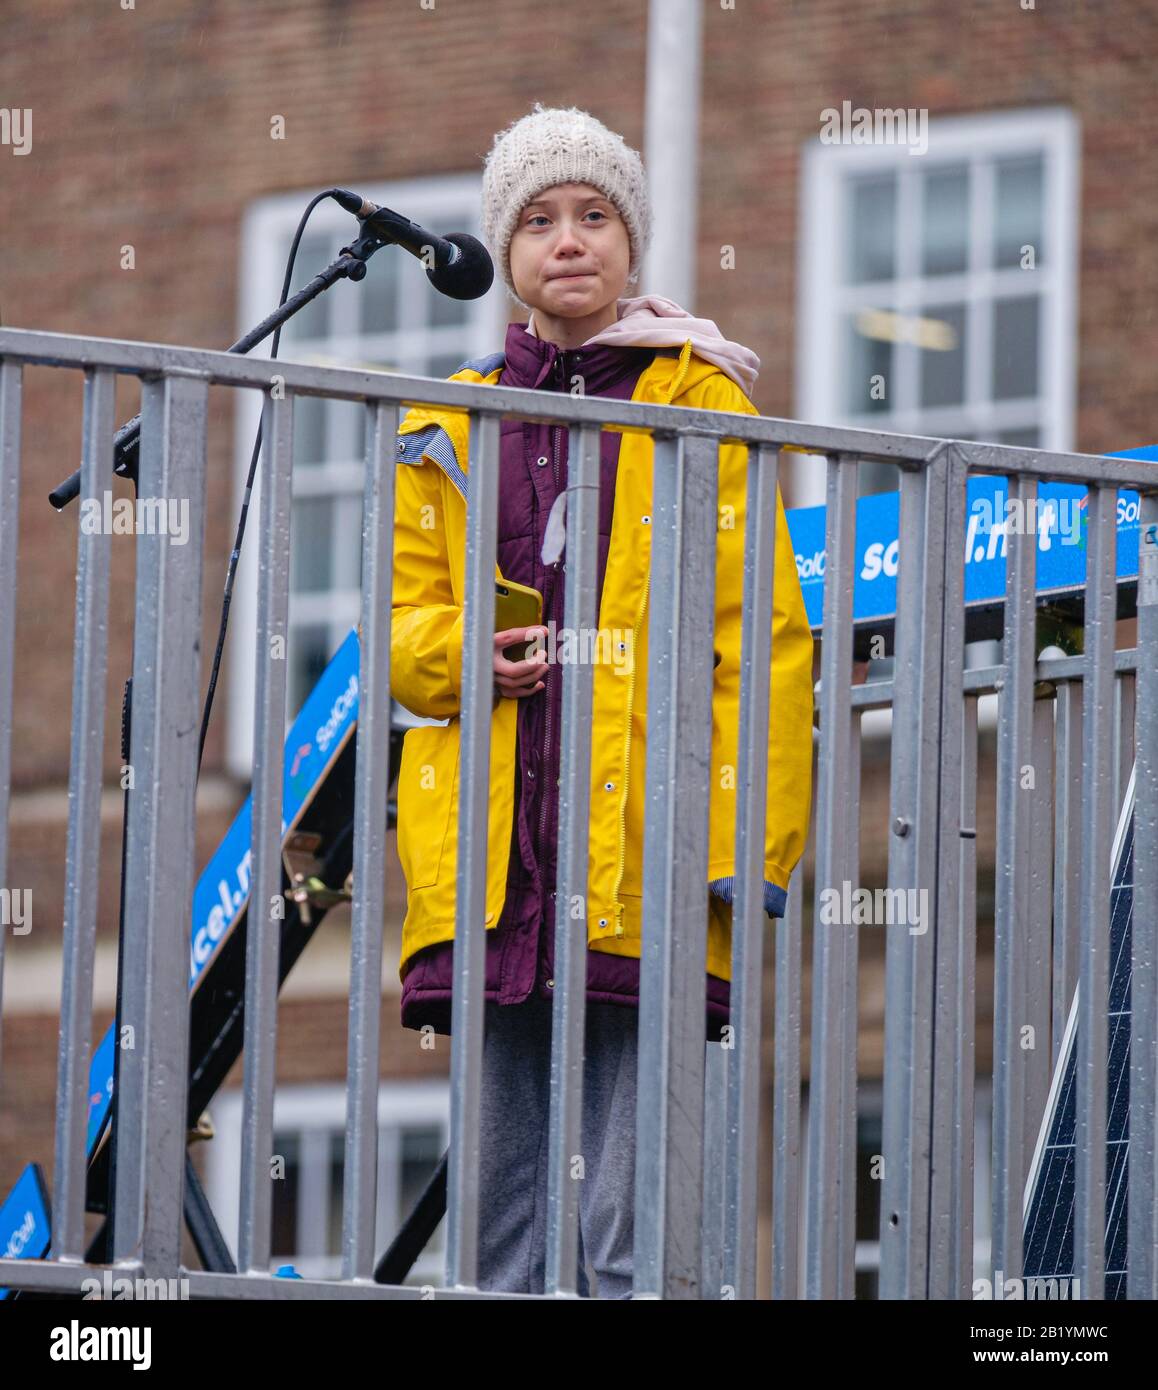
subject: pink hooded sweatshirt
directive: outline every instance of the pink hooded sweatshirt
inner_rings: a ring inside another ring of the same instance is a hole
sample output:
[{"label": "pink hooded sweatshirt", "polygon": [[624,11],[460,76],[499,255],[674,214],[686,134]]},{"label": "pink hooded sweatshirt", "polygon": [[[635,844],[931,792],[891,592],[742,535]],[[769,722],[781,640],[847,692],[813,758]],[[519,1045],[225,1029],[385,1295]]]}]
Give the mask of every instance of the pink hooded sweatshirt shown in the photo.
[{"label": "pink hooded sweatshirt", "polygon": [[[603,344],[614,347],[681,347],[690,337],[694,349],[701,357],[717,366],[739,385],[750,399],[760,367],[760,359],[750,348],[725,338],[713,320],[693,316],[672,300],[655,294],[631,298],[622,298],[617,301],[618,320],[590,338],[583,346]],[[529,317],[527,331],[537,338],[533,310]]]}]

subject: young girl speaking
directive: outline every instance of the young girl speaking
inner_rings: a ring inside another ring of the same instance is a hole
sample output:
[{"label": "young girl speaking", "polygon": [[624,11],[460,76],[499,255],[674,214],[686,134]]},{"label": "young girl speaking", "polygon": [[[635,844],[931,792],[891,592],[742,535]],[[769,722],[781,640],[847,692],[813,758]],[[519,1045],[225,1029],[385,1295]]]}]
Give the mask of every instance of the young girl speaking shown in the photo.
[{"label": "young girl speaking", "polygon": [[[504,352],[465,364],[450,380],[564,392],[635,401],[756,414],[749,397],[760,364],[754,353],[659,296],[628,297],[650,238],[651,213],[640,156],[590,114],[537,106],[495,138],[483,176],[483,230],[508,289],[529,320],[508,325]],[[631,1297],[632,1280],[637,1032],[641,931],[652,441],[648,436],[602,431],[598,558],[599,630],[622,636],[630,662],[595,662],[587,916],[587,1012],[583,1095],[579,1289],[588,1294],[585,1263],[594,1270],[599,1298]],[[542,1293],[546,1250],[549,1090],[562,699],[560,662],[508,659],[503,651],[540,630],[520,627],[495,633],[486,914],[485,1038],[481,1106],[479,1288]],[[464,416],[443,410],[411,409],[401,423],[398,445],[391,689],[402,704],[421,716],[450,721],[407,732],[398,789],[398,847],[409,894],[400,965],[403,1026],[450,1032],[454,922],[468,430]],[[720,447],[718,547],[706,959],[707,1037],[715,1040],[728,1020],[736,782],[742,593],[747,450],[738,444]],[[790,874],[804,850],[811,787],[812,643],[782,502],[777,500],[764,908],[782,916]],[[565,514],[556,504],[568,485],[568,428],[502,421],[497,561],[500,577],[540,591],[544,624],[563,629]]]}]

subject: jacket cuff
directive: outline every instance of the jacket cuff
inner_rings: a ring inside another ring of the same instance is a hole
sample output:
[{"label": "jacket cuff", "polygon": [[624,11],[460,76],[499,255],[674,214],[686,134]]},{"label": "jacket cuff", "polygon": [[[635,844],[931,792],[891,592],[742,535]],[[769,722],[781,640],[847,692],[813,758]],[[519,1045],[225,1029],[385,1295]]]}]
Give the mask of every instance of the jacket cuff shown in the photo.
[{"label": "jacket cuff", "polygon": [[462,691],[462,656],[464,635],[463,628],[464,615],[462,610],[448,632],[446,643],[447,676],[449,684],[461,707]]},{"label": "jacket cuff", "polygon": [[[764,881],[764,910],[769,917],[783,917],[785,913],[787,896],[786,890],[772,882]],[[732,904],[734,897],[734,875],[709,881],[709,891],[724,901]]]}]

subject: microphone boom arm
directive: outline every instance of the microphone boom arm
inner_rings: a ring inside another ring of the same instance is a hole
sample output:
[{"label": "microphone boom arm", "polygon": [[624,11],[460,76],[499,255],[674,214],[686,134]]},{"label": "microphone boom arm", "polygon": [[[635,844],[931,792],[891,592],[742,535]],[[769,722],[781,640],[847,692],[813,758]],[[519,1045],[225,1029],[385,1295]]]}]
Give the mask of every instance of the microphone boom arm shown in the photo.
[{"label": "microphone boom arm", "polygon": [[[388,242],[364,224],[358,239],[340,250],[338,258],[241,338],[226,350],[230,353],[244,355],[277,330],[279,326],[339,280],[361,281],[366,276],[368,259]],[[137,415],[119,428],[114,437],[114,474],[131,480],[136,489],[138,478],[141,416]],[[81,474],[79,469],[49,493],[49,500],[54,509],[61,510],[79,494]]]}]

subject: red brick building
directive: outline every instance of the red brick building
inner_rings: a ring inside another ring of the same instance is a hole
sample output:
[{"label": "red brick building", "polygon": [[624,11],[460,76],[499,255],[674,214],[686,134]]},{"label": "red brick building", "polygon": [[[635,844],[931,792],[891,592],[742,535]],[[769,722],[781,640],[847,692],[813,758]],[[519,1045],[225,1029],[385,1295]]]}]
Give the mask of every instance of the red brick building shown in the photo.
[{"label": "red brick building", "polygon": [[[1054,4],[985,0],[951,11],[932,0],[744,4],[702,6],[698,145],[674,152],[687,173],[696,311],[757,351],[764,365],[753,398],[764,414],[1102,452],[1155,442],[1151,363],[1158,357],[1158,211],[1148,194],[1158,174],[1158,109],[1150,98],[1158,0]],[[539,101],[588,109],[644,152],[670,149],[675,109],[645,130],[649,6],[592,0],[580,10],[509,0],[483,5],[372,3],[367,0],[202,0],[135,7],[8,0],[0,58],[0,104],[32,116],[23,153],[11,122],[0,145],[0,318],[5,326],[223,348],[276,304],[289,237],[309,196],[330,184],[354,188],[437,231],[478,230],[480,171],[493,134]],[[54,514],[45,495],[80,459],[80,385],[76,375],[31,368],[26,374],[23,482],[19,526],[17,658],[9,878],[33,894],[33,931],[8,941],[0,1104],[0,1192],[32,1157],[51,1167],[71,679],[76,510]],[[335,915],[298,968],[280,1012],[278,1128],[295,1177],[278,1210],[278,1250],[304,1268],[330,1270],[338,1247],[348,934]],[[357,615],[360,466],[354,407],[305,401],[298,414],[292,617],[293,706]],[[445,376],[469,357],[499,348],[511,306],[499,290],[468,306],[431,296],[416,262],[388,248],[361,287],[343,285],[296,320],[282,353]],[[383,987],[383,1235],[445,1143],[448,1040],[430,1053],[398,1025],[396,968],[403,893],[395,865]],[[199,867],[245,796],[252,714],[253,553],[241,570],[232,639],[200,780]],[[95,1036],[108,1022],[114,997],[120,810],[117,716],[131,652],[132,540],[114,545],[104,840]],[[255,414],[215,392],[210,441],[204,651],[210,652]],[[826,111],[912,111],[909,143],[822,144]],[[861,1002],[865,1113],[880,1066],[880,962],[866,944]],[[302,284],[350,234],[352,219],[326,203],[310,225],[294,283]],[[217,1166],[203,1165],[227,1235],[235,1103],[215,1106]],[[883,874],[885,777],[865,781],[863,877]],[[992,822],[981,815],[979,914],[982,942],[991,900]],[[816,473],[803,467],[788,484],[789,502],[816,501]],[[120,383],[119,419],[137,411],[135,384]],[[677,247],[687,228],[668,223],[659,234]],[[889,383],[883,400],[865,386],[877,374]],[[674,293],[643,274],[643,292]]]}]

